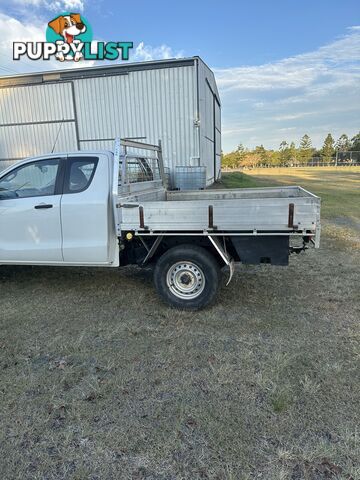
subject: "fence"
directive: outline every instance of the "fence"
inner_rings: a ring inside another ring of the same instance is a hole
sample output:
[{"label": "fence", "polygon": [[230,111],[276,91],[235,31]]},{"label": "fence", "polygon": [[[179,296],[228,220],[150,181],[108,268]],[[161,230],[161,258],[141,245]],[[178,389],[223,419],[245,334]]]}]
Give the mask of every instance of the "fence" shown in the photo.
[{"label": "fence", "polygon": [[259,163],[252,165],[240,165],[237,167],[233,168],[222,166],[222,172],[228,172],[236,170],[248,169],[263,168],[293,168],[316,167],[343,167],[360,166],[360,151],[350,151],[342,152],[338,151],[332,158],[331,156],[331,161],[324,162],[323,157],[312,157],[309,161],[303,162],[296,160],[294,160],[286,164],[275,164]]}]

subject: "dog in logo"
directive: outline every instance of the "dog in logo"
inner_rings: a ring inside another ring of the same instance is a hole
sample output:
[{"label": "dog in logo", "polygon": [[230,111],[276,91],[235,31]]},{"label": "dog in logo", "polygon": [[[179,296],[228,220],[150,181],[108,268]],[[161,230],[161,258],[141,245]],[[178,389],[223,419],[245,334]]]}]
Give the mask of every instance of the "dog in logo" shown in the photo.
[{"label": "dog in logo", "polygon": [[[68,15],[59,16],[48,23],[48,26],[53,29],[55,33],[63,37],[65,43],[79,43],[79,39],[74,41],[75,37],[85,32],[86,31],[86,27],[82,21],[80,14],[74,14],[72,13]],[[82,56],[83,56],[81,52],[76,52],[72,60],[79,61]],[[63,61],[65,60],[64,54],[60,52],[57,55],[58,60]]]}]

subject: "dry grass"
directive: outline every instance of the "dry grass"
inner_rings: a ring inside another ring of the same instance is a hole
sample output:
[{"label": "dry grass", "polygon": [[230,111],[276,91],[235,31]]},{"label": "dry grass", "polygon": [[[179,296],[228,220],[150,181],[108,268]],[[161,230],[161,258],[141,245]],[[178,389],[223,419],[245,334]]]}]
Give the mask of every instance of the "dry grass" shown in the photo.
[{"label": "dry grass", "polygon": [[[154,295],[150,272],[127,268],[119,271],[98,269],[7,267],[0,270],[1,319],[0,324],[1,395],[0,468],[2,479],[77,479],[209,479],[356,480],[360,478],[359,397],[359,252],[344,247],[326,234],[321,249],[293,257],[288,268],[267,266],[240,267],[230,286],[222,288],[217,305],[205,311],[192,314],[167,309]],[[355,217],[357,206],[350,203],[341,215]],[[334,189],[341,196],[341,184]]]}]

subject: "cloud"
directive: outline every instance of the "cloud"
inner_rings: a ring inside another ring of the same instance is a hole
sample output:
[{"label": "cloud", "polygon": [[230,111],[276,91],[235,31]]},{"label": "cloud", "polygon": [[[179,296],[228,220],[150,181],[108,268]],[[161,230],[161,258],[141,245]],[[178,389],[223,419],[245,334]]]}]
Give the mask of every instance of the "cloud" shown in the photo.
[{"label": "cloud", "polygon": [[280,127],[279,132],[287,132],[292,131],[296,129],[296,127],[283,127],[285,128],[281,128]]},{"label": "cloud", "polygon": [[255,132],[257,130],[255,126],[251,127],[247,127],[243,126],[232,125],[231,128],[223,128],[222,131],[222,135],[225,136],[231,136],[235,134],[237,135],[251,132]]},{"label": "cloud", "polygon": [[177,52],[173,52],[173,50],[168,46],[163,44],[159,46],[154,47],[150,45],[146,45],[142,41],[136,48],[134,53],[132,55],[131,60],[140,61],[148,61],[166,59],[174,58],[178,58],[184,56],[184,53],[181,51]]},{"label": "cloud", "polygon": [[80,0],[57,0],[53,2],[45,2],[48,3],[48,8],[51,10],[55,11],[59,11],[82,12],[84,9],[84,1]]},{"label": "cloud", "polygon": [[278,116],[275,116],[274,115],[273,120],[282,122],[281,121],[295,120],[308,116],[315,115],[318,113],[315,111],[309,111],[307,112],[291,113],[287,114],[283,114]]},{"label": "cloud", "polygon": [[[33,41],[37,42],[44,41],[44,29],[39,26],[31,25],[32,24],[25,25],[16,19],[0,13],[0,30],[2,34],[0,37],[0,74],[4,75],[23,72],[22,67],[17,61],[13,61],[12,56],[13,42],[18,41],[26,42],[27,41]],[[31,63],[34,62],[26,61],[28,70],[33,70]]]},{"label": "cloud", "polygon": [[28,7],[30,6],[40,8],[44,8],[51,11],[72,11],[76,12],[78,11],[82,12],[84,10],[85,0],[57,0],[53,1],[49,0],[14,0],[14,4],[23,7]]},{"label": "cloud", "polygon": [[346,64],[351,69],[352,63],[356,63],[354,70],[359,74],[360,42],[360,27],[351,27],[348,34],[328,45],[324,46],[313,52],[298,55],[275,62],[257,66],[246,66],[224,69],[215,69],[218,85],[224,93],[234,90],[250,90],[263,91],[281,89],[296,89],[305,87],[313,84],[322,77],[329,75],[331,80],[336,82],[340,80],[355,83],[349,70],[343,72],[335,68]]},{"label": "cloud", "polygon": [[[313,144],[320,146],[323,140],[323,134],[330,130],[337,136],[346,131],[351,135],[359,128],[358,121],[360,111],[360,26],[351,26],[343,36],[311,52],[305,53],[262,65],[214,69],[222,101],[224,144],[224,151],[232,149],[240,142],[254,147],[251,143],[261,138],[261,142],[270,147],[276,147],[286,131],[293,135],[292,140],[297,140],[306,132],[313,136]],[[246,133],[246,128],[257,128],[256,138]],[[238,128],[232,128],[235,123]]]}]

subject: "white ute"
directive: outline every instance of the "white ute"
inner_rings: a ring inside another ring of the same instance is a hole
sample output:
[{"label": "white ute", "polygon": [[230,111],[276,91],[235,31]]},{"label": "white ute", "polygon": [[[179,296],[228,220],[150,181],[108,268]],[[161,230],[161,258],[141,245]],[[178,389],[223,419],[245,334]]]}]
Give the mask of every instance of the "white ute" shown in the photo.
[{"label": "white ute", "polygon": [[24,160],[0,173],[0,264],[15,265],[87,266],[116,267],[134,264],[141,266],[154,265],[154,282],[159,295],[173,307],[193,310],[202,308],[214,301],[219,285],[221,268],[227,265],[230,272],[228,284],[231,280],[235,262],[250,264],[268,263],[287,266],[289,254],[303,250],[312,244],[318,249],[320,238],[320,198],[300,187],[292,187],[191,191],[167,191],[160,146],[125,139],[116,141],[114,151],[85,151],[70,153],[54,153]]}]

